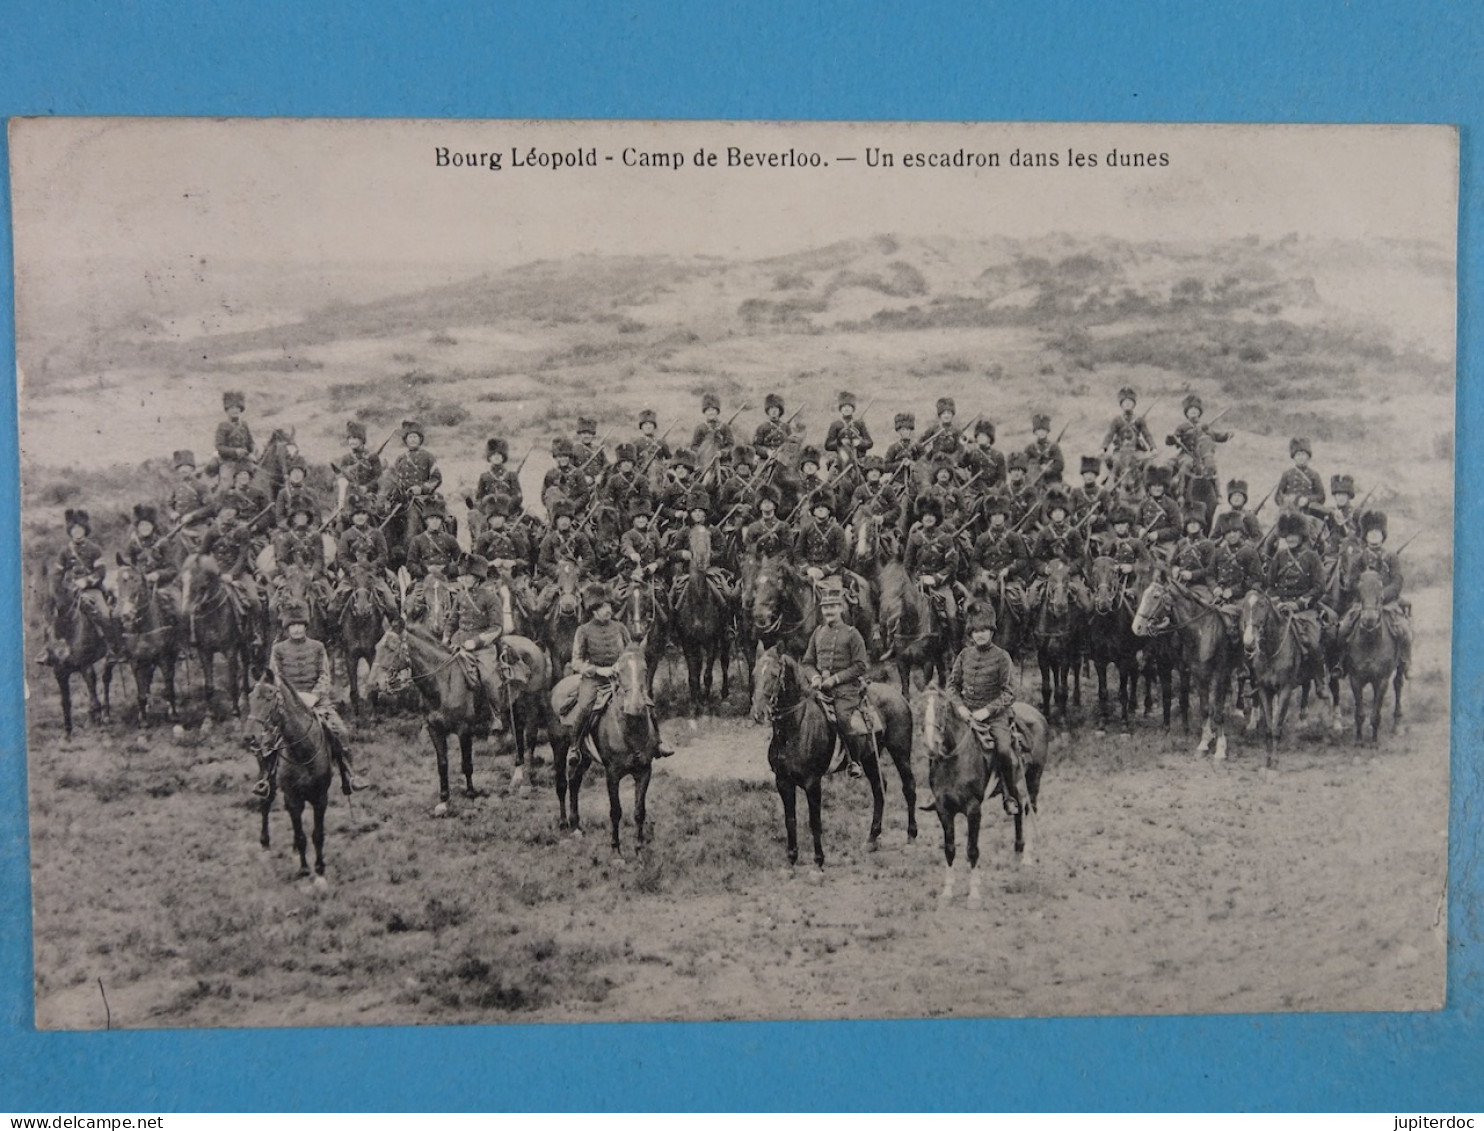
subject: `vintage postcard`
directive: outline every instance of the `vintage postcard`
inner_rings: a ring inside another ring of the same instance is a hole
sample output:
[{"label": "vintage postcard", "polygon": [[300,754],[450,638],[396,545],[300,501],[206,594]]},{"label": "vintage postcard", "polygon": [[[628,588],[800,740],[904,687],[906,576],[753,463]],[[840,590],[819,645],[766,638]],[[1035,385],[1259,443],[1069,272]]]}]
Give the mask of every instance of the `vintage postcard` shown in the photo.
[{"label": "vintage postcard", "polygon": [[28,119],[11,122],[36,1024],[42,1029],[1437,1009],[1444,998],[1452,564],[1458,134],[1447,127],[1006,124]]}]

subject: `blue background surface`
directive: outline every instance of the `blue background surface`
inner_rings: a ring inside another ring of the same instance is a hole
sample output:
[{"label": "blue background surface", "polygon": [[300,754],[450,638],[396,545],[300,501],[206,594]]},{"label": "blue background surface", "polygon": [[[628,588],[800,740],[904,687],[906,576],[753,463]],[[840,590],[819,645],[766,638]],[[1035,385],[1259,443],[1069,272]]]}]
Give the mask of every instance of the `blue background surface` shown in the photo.
[{"label": "blue background surface", "polygon": [[[1478,477],[1484,443],[1474,305],[1484,281],[1471,241],[1480,231],[1478,127],[1484,123],[1484,20],[1476,3],[1252,2],[1235,5],[1156,3],[758,3],[560,2],[418,5],[379,0],[335,7],[262,0],[196,5],[113,1],[109,3],[10,2],[0,9],[0,114],[1183,121],[1436,122],[1462,126],[1455,641],[1448,1010],[1436,1014],[894,1023],[645,1025],[53,1034],[32,1031],[21,659],[17,499],[14,383],[0,389],[0,769],[0,1109],[37,1111],[614,1107],[895,1107],[1453,1110],[1484,1107],[1484,919],[1481,915],[1480,694],[1484,671],[1483,596],[1472,586],[1480,557]],[[0,227],[0,357],[14,356],[7,183]]]}]

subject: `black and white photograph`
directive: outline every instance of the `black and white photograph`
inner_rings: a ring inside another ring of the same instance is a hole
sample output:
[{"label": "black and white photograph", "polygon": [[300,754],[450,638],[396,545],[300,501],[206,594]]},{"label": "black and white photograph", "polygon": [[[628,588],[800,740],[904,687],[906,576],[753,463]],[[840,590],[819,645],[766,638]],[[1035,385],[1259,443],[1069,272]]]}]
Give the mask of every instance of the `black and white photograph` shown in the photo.
[{"label": "black and white photograph", "polygon": [[1445,988],[1459,135],[1446,126],[1366,126],[50,118],[11,120],[26,711],[36,1027],[83,1029],[1128,1015],[1441,1009]]}]

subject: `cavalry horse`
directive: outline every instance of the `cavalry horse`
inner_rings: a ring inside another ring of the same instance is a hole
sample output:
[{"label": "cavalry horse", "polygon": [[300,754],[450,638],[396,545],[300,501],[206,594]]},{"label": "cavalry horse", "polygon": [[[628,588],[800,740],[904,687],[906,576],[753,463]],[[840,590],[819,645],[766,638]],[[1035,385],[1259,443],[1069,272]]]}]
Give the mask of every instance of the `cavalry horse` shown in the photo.
[{"label": "cavalry horse", "polygon": [[[622,859],[620,832],[623,814],[618,788],[624,776],[634,779],[634,819],[638,849],[643,849],[646,840],[647,800],[657,736],[652,720],[651,701],[648,692],[650,677],[641,645],[632,642],[614,661],[610,700],[597,711],[590,737],[596,748],[606,781],[609,804],[612,855],[616,862]],[[581,745],[574,750],[574,736],[559,720],[560,706],[575,698],[577,674],[565,679],[551,691],[551,736],[555,781],[560,811],[560,827],[581,835],[579,800],[581,784],[593,759]]]},{"label": "cavalry horse", "polygon": [[365,660],[369,670],[374,664],[377,645],[385,630],[385,617],[377,602],[373,586],[373,567],[356,562],[348,570],[349,589],[342,597],[338,610],[332,610],[333,637],[339,644],[344,657],[348,678],[352,708],[359,718],[362,711],[359,666],[361,660]]},{"label": "cavalry horse", "polygon": [[1080,671],[1077,614],[1070,591],[1070,568],[1065,561],[1053,560],[1047,566],[1043,581],[1043,593],[1032,622],[1031,634],[1035,644],[1041,677],[1042,714],[1050,719],[1053,694],[1063,725],[1068,721],[1069,680],[1075,684],[1074,702],[1080,705]]},{"label": "cavalry horse", "polygon": [[691,526],[687,533],[688,569],[673,600],[672,634],[684,653],[692,713],[697,714],[712,702],[714,669],[719,662],[721,670],[721,699],[726,699],[729,693],[731,646],[731,611],[729,601],[717,589],[711,575],[711,532],[706,526]]},{"label": "cavalry horse", "polygon": [[[765,650],[758,660],[751,716],[756,724],[772,724],[768,759],[783,806],[789,864],[798,863],[797,790],[804,789],[816,866],[823,869],[822,824],[822,780],[831,767],[838,738],[818,697],[808,686],[812,671],[776,645]],[[878,748],[886,749],[897,769],[908,811],[907,841],[914,842],[917,834],[915,778],[911,767],[912,717],[904,695],[886,684],[867,684],[867,697],[883,723],[874,743],[863,743],[861,764],[872,791],[873,809],[868,845],[875,850],[881,833],[884,807]]]},{"label": "cavalry horse", "polygon": [[244,744],[262,766],[271,752],[278,755],[275,773],[261,802],[261,846],[269,849],[269,816],[275,793],[281,789],[293,829],[294,847],[300,857],[300,878],[311,875],[306,855],[307,843],[302,817],[306,803],[312,807],[314,819],[312,837],[315,856],[314,872],[318,878],[324,876],[324,820],[334,768],[329,739],[317,718],[292,687],[276,677],[270,666],[248,692],[248,722]]},{"label": "cavalry horse", "polygon": [[[1401,696],[1406,673],[1400,662],[1400,643],[1390,615],[1382,605],[1383,579],[1378,572],[1367,570],[1362,572],[1356,584],[1353,600],[1361,609],[1349,638],[1341,641],[1344,669],[1348,675],[1354,704],[1354,736],[1357,743],[1362,742],[1365,690],[1371,688],[1370,741],[1376,744],[1389,681],[1394,689],[1393,730],[1402,718]],[[1339,722],[1339,703],[1337,694],[1333,708],[1337,731]]]},{"label": "cavalry horse", "polygon": [[1166,636],[1172,641],[1172,656],[1180,674],[1180,704],[1184,733],[1190,734],[1189,690],[1194,684],[1202,722],[1201,737],[1193,753],[1204,756],[1214,746],[1213,758],[1218,761],[1226,758],[1225,710],[1236,657],[1221,610],[1209,600],[1178,582],[1166,566],[1155,571],[1139,602],[1132,626],[1135,636],[1146,638]]},{"label": "cavalry horse", "polygon": [[1248,593],[1241,605],[1241,631],[1244,657],[1268,732],[1267,768],[1276,768],[1278,744],[1281,740],[1284,721],[1293,695],[1304,681],[1306,667],[1292,613],[1283,611],[1269,594],[1255,590]]},{"label": "cavalry horse", "polygon": [[248,690],[252,665],[250,611],[240,608],[228,582],[217,569],[206,567],[207,556],[198,555],[187,558],[181,569],[183,585],[183,614],[187,622],[190,642],[196,649],[203,674],[206,709],[210,711],[214,690],[214,657],[220,653],[226,660],[228,689],[234,717],[240,717],[242,698]]},{"label": "cavalry horse", "polygon": [[1205,509],[1204,536],[1209,536],[1221,498],[1214,461],[1217,442],[1204,432],[1197,437],[1195,457],[1185,453],[1177,458],[1174,473],[1177,486],[1177,497],[1183,514],[1188,512],[1192,503],[1200,503]]},{"label": "cavalry horse", "polygon": [[142,730],[148,724],[148,698],[157,670],[162,678],[167,707],[167,716],[173,723],[177,716],[175,673],[181,641],[181,627],[177,618],[167,613],[163,596],[138,568],[126,562],[120,554],[110,579],[115,591],[114,617],[119,629],[125,655],[133,673],[138,705],[138,725]]},{"label": "cavalry horse", "polygon": [[[41,568],[40,587],[42,591],[47,625],[47,642],[37,659],[38,663],[52,670],[59,688],[65,735],[70,738],[73,732],[71,679],[74,674],[82,674],[90,699],[89,717],[95,723],[108,716],[113,663],[107,660],[107,640],[102,630],[83,612],[78,592],[66,584],[61,572],[53,574],[45,562]],[[103,699],[99,699],[97,665],[102,661]]]},{"label": "cavalry horse", "polygon": [[1048,727],[1045,718],[1032,705],[1017,701],[1012,706],[1019,733],[1011,751],[995,750],[992,756],[982,748],[969,723],[967,707],[936,686],[928,686],[923,697],[923,741],[927,749],[930,787],[934,800],[923,808],[936,812],[943,828],[945,871],[940,897],[945,902],[952,898],[955,851],[955,818],[961,813],[967,821],[966,852],[970,870],[968,905],[978,907],[981,902],[978,867],[982,805],[992,779],[996,785],[989,796],[1002,795],[1005,812],[1014,818],[1014,857],[1019,864],[1028,858],[1024,821],[1026,812],[1035,813],[1048,749]]},{"label": "cavalry horse", "polygon": [[659,585],[650,574],[641,580],[624,578],[625,589],[617,616],[628,631],[630,640],[642,645],[646,670],[646,691],[652,696],[656,669],[664,652],[667,623],[666,607],[659,594]]},{"label": "cavalry horse", "polygon": [[1130,715],[1136,704],[1140,642],[1133,629],[1137,598],[1133,590],[1133,578],[1122,573],[1112,557],[1100,556],[1093,560],[1088,570],[1094,606],[1087,622],[1085,634],[1086,649],[1098,681],[1098,733],[1105,731],[1110,719],[1108,675],[1109,664],[1115,667],[1119,677],[1118,704],[1123,732],[1130,732]]},{"label": "cavalry horse", "polygon": [[566,670],[571,661],[575,634],[583,619],[584,609],[580,591],[581,575],[579,564],[572,559],[563,559],[558,563],[553,582],[544,589],[537,602],[537,614],[541,620],[540,640],[547,650],[551,660],[552,671],[559,675]]},{"label": "cavalry horse", "polygon": [[879,620],[883,642],[882,661],[895,660],[903,693],[909,693],[912,687],[912,670],[921,668],[925,682],[934,681],[940,683],[946,679],[951,661],[945,632],[939,622],[930,596],[925,594],[900,561],[890,560],[880,570]]},{"label": "cavalry horse", "polygon": [[270,628],[270,638],[277,639],[284,627],[280,617],[285,602],[303,602],[309,613],[308,634],[316,640],[327,640],[330,634],[330,626],[328,580],[304,564],[279,565],[271,587],[270,608],[273,623]]}]

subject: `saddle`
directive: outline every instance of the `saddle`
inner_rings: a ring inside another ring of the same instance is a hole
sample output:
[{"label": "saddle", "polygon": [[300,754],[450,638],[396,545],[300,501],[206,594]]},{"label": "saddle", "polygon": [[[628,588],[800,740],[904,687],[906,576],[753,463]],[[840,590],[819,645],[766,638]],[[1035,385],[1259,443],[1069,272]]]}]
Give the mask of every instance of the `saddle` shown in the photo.
[{"label": "saddle", "polygon": [[[994,771],[991,752],[994,748],[994,740],[988,729],[987,721],[981,722],[971,718],[968,724],[978,744],[987,769],[994,778],[994,784],[989,792],[988,797],[1001,796],[1005,812],[1009,815],[1017,815],[1020,807],[1018,799],[1004,789],[1004,779]],[[1023,765],[1030,752],[1030,741],[1018,716],[1012,707],[1008,712],[1012,747],[1011,756],[1016,765]]]}]

